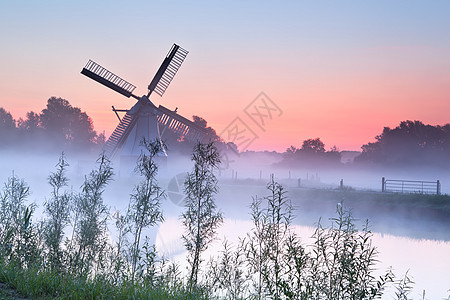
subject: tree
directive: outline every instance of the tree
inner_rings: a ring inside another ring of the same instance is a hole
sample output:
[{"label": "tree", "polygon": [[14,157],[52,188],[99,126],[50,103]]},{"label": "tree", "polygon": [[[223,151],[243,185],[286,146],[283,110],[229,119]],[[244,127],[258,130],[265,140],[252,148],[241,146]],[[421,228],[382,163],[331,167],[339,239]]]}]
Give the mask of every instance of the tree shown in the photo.
[{"label": "tree", "polygon": [[45,129],[58,143],[73,145],[83,147],[88,146],[93,144],[97,133],[93,129],[93,124],[91,119],[85,112],[81,112],[80,108],[71,106],[67,100],[61,98],[51,97],[48,101],[47,106],[41,113],[39,116],[41,127]]},{"label": "tree", "polygon": [[341,154],[338,148],[334,146],[328,151],[325,150],[325,144],[318,138],[313,139],[307,139],[303,141],[301,149],[294,146],[290,146],[283,154],[283,159],[278,165],[284,166],[291,167],[295,165],[307,166],[311,166],[315,167],[320,166],[334,166],[340,163],[341,158]]},{"label": "tree", "polygon": [[12,115],[3,108],[0,107],[0,145],[5,146],[6,146],[10,145],[13,140],[14,142],[14,136],[16,129],[16,122],[13,118]]},{"label": "tree", "polygon": [[195,162],[193,171],[189,173],[184,184],[185,188],[184,190],[186,197],[185,204],[186,210],[181,217],[183,226],[185,227],[185,233],[182,238],[188,251],[188,261],[190,265],[190,272],[188,284],[190,290],[197,287],[198,279],[199,266],[201,262],[201,253],[206,250],[208,246],[215,237],[216,230],[223,221],[221,212],[217,212],[214,196],[218,192],[217,183],[217,179],[213,172],[219,166],[220,162],[219,153],[213,142],[206,144],[198,142],[194,148],[191,159]]},{"label": "tree", "polygon": [[317,138],[313,139],[308,139],[303,141],[303,144],[300,150],[306,153],[324,153],[325,151],[325,147],[324,143],[319,139],[321,138]]},{"label": "tree", "polygon": [[408,120],[402,122],[393,129],[385,127],[380,135],[376,136],[376,142],[369,143],[362,146],[362,154],[354,161],[361,162],[372,162],[382,164],[412,165],[423,164],[438,164],[442,165],[443,162],[449,162],[447,158],[450,151],[450,125],[439,126],[426,125],[420,121],[412,121]]},{"label": "tree", "polygon": [[26,146],[21,149],[33,149],[34,152],[39,149],[47,151],[51,149],[58,149],[59,152],[63,147],[74,149],[90,150],[94,147],[103,146],[105,138],[103,134],[97,135],[93,128],[93,123],[91,118],[79,108],[71,106],[68,100],[60,98],[52,97],[47,101],[47,105],[40,114],[31,111],[27,113],[24,119],[20,118],[17,122],[13,119],[12,115],[4,109],[0,107],[0,139],[3,143],[0,145]]},{"label": "tree", "polygon": [[4,108],[0,107],[0,132],[4,131],[8,131],[12,130],[16,128],[16,122],[13,118],[10,112],[7,112]]},{"label": "tree", "polygon": [[[185,138],[185,136],[179,134],[172,130],[166,130],[162,138],[167,146],[168,151],[175,151],[182,155],[189,156],[191,153],[195,145],[195,142],[191,140]],[[194,115],[192,118],[192,122],[199,127],[205,131],[207,137],[202,140],[213,141],[217,143],[216,146],[223,148],[227,147],[226,145],[220,142],[220,138],[212,127],[207,126],[207,122],[204,118]]]},{"label": "tree", "polygon": [[198,125],[203,128],[207,131],[208,138],[212,141],[219,141],[220,139],[216,132],[212,127],[208,126],[207,125],[207,121],[204,119],[198,116],[194,115],[193,118],[193,120],[194,124]]},{"label": "tree", "polygon": [[26,118],[25,120],[21,119],[20,118],[18,124],[20,129],[32,133],[39,128],[40,128],[40,115],[32,111],[31,111],[26,114]]},{"label": "tree", "polygon": [[290,147],[286,149],[286,153],[290,155],[292,155],[296,153],[298,149],[295,147],[291,145]]}]

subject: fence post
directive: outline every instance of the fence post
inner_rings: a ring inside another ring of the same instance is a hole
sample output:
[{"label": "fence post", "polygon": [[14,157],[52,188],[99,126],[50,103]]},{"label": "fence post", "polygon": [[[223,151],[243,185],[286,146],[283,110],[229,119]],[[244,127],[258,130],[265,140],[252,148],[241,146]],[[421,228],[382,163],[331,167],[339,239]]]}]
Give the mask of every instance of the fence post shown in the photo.
[{"label": "fence post", "polygon": [[386,182],[385,181],[385,177],[382,177],[382,192],[385,192],[385,186]]},{"label": "fence post", "polygon": [[440,195],[441,193],[441,185],[439,180],[437,180],[437,195]]}]

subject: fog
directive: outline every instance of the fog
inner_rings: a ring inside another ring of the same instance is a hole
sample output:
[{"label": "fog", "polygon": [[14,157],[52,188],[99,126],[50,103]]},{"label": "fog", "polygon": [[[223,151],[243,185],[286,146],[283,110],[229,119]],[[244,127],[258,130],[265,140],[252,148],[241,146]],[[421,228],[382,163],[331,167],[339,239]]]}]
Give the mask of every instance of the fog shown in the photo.
[{"label": "fog", "polygon": [[[416,299],[424,288],[428,299],[445,298],[450,285],[445,279],[450,268],[450,222],[448,215],[449,201],[441,203],[445,210],[439,211],[435,203],[423,207],[416,203],[409,205],[396,205],[393,201],[377,202],[384,196],[381,192],[381,178],[433,181],[440,180],[442,194],[450,194],[450,176],[445,170],[437,168],[400,168],[373,166],[357,166],[351,163],[313,166],[296,166],[291,168],[277,164],[282,160],[282,155],[274,152],[248,152],[240,155],[231,153],[226,164],[222,165],[217,174],[219,181],[219,192],[216,198],[218,207],[223,213],[225,222],[219,231],[218,239],[209,250],[207,255],[215,255],[221,248],[221,242],[224,238],[235,243],[252,228],[249,207],[253,197],[267,197],[266,185],[272,174],[276,180],[284,185],[295,209],[294,227],[305,245],[312,244],[310,238],[319,219],[324,226],[328,226],[331,218],[335,216],[336,205],[343,201],[345,207],[351,209],[358,222],[358,228],[362,227],[364,220],[369,219],[371,229],[374,233],[373,243],[380,252],[377,270],[381,272],[391,265],[397,276],[401,276],[408,270],[416,284],[412,296]],[[183,211],[182,201],[175,196],[182,195],[182,177],[194,166],[188,157],[169,153],[169,157],[160,159],[159,184],[167,191],[168,196],[162,206],[165,220],[162,224],[145,232],[155,243],[159,254],[185,265],[186,252],[180,238],[183,231],[178,218]],[[28,151],[7,150],[0,152],[0,180],[2,184],[13,174],[25,180],[30,187],[31,193],[28,202],[38,204],[34,220],[43,219],[42,207],[45,200],[50,196],[51,188],[47,181],[49,173],[54,171],[60,155],[56,152],[45,154]],[[113,160],[115,176],[104,192],[103,199],[113,212],[126,210],[133,187],[141,179],[133,172],[134,166]],[[65,153],[70,166],[68,170],[69,186],[78,193],[85,177],[94,167],[98,154]],[[110,225],[111,237],[115,238],[115,232]]]}]

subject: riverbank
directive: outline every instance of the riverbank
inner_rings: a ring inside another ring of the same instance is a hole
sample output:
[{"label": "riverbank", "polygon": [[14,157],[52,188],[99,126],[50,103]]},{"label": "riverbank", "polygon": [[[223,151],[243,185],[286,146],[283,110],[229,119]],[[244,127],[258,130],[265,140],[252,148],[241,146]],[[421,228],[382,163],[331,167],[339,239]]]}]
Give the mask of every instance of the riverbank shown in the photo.
[{"label": "riverbank", "polygon": [[[355,218],[364,221],[368,219],[372,231],[381,233],[414,238],[450,241],[450,195],[442,195],[384,193],[367,190],[356,190],[349,188],[340,189],[336,188],[306,188],[290,187],[286,184],[287,195],[296,209],[296,215],[295,222],[300,225],[309,226],[315,226],[320,218],[323,225],[328,225],[328,218],[335,214],[337,204],[343,202],[345,207],[351,210]],[[261,197],[266,196],[265,184],[261,181],[253,181],[244,180],[232,182],[226,182],[221,185],[220,193],[221,205],[230,217],[248,217],[246,208],[255,196]]]}]

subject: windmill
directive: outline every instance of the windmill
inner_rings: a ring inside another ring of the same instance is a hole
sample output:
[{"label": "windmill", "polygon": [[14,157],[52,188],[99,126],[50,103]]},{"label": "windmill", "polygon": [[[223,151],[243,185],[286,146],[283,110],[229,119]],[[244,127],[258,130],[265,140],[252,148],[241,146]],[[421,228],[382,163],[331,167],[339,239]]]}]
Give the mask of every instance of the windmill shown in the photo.
[{"label": "windmill", "polygon": [[[171,48],[154,77],[148,86],[148,94],[140,97],[133,94],[135,86],[91,60],[90,59],[80,73],[112,89],[128,98],[132,97],[137,100],[136,104],[129,110],[118,109],[112,108],[119,120],[118,125],[106,142],[103,149],[108,157],[113,158],[118,155],[122,157],[134,157],[139,155],[141,150],[139,146],[140,141],[144,138],[150,140],[161,139],[166,130],[170,130],[186,140],[195,141],[205,139],[208,133],[205,129],[180,115],[174,109],[173,111],[161,105],[157,108],[149,99],[151,94],[154,92],[162,97],[167,88],[183,62],[188,53],[186,50],[175,44]],[[118,112],[125,112],[124,118],[120,118]]]}]

